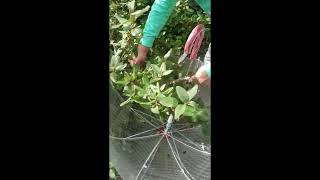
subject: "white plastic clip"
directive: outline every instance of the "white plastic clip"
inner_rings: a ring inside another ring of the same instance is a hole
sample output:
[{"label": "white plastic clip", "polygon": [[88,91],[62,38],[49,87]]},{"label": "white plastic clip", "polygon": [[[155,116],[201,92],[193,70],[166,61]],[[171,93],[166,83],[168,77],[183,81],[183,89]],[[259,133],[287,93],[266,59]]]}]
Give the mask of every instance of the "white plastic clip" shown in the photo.
[{"label": "white plastic clip", "polygon": [[164,130],[164,134],[167,134],[167,132],[170,128],[172,123],[173,117],[171,113],[170,115],[167,122],[165,132]]}]

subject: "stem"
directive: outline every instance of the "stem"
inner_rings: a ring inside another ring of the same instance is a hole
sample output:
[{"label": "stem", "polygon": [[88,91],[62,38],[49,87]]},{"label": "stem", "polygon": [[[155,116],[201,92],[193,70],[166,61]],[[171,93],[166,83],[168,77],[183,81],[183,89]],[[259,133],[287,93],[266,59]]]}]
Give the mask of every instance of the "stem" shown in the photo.
[{"label": "stem", "polygon": [[186,77],[180,78],[170,82],[169,84],[174,84],[181,81],[186,81],[190,79],[190,77],[188,76]]}]

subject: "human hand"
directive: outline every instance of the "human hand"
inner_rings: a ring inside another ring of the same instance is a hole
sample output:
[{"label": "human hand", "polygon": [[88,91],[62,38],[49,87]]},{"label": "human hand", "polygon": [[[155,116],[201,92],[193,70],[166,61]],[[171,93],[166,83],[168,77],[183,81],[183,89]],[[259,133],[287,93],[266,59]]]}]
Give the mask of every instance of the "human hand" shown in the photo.
[{"label": "human hand", "polygon": [[136,57],[133,55],[132,59],[129,60],[130,65],[135,65],[135,64],[139,65],[143,65],[146,59],[147,54],[149,49],[146,47],[142,45],[139,45],[138,48],[138,56]]},{"label": "human hand", "polygon": [[143,65],[145,61],[146,58],[140,56],[136,57],[133,55],[133,57],[130,61],[129,59],[129,62],[131,66],[136,65]]},{"label": "human hand", "polygon": [[208,86],[210,85],[210,79],[207,73],[206,68],[205,66],[201,66],[196,73],[196,74],[191,77],[190,80],[191,81],[195,82],[201,85]]}]

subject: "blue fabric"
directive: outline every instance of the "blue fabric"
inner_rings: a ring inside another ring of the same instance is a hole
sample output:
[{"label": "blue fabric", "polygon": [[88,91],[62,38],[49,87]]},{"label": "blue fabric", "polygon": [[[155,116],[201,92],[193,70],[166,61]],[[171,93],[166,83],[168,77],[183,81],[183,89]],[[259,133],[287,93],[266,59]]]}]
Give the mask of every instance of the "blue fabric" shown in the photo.
[{"label": "blue fabric", "polygon": [[[143,36],[140,42],[143,46],[150,48],[152,47],[155,39],[159,34],[162,29],[165,25],[171,14],[176,6],[176,4],[177,0],[155,0],[153,4],[143,31]],[[199,5],[206,13],[210,15],[211,9],[211,1],[209,0],[196,0],[196,1]]]}]

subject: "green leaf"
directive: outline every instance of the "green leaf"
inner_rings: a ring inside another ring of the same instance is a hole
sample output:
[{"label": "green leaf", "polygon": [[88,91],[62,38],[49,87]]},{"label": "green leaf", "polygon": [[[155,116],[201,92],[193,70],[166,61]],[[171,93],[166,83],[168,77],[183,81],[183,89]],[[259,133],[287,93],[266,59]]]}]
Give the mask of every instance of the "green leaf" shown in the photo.
[{"label": "green leaf", "polygon": [[116,82],[116,80],[117,74],[113,72],[113,73],[110,74],[110,79],[113,81],[111,82]]},{"label": "green leaf", "polygon": [[160,91],[163,91],[166,85],[167,84],[163,84],[160,88]]},{"label": "green leaf", "polygon": [[116,176],[113,169],[109,169],[109,177],[113,179],[117,178],[116,177]]},{"label": "green leaf", "polygon": [[121,17],[117,14],[115,14],[114,17],[118,20],[120,24],[123,24],[127,22],[128,20]]},{"label": "green leaf", "polygon": [[157,91],[157,86],[150,84],[150,87],[152,91],[156,93]]},{"label": "green leaf", "polygon": [[197,93],[198,89],[198,85],[196,84],[194,87],[189,90],[188,90],[187,94],[188,92],[189,98],[189,102]]},{"label": "green leaf", "polygon": [[120,57],[119,59],[119,56],[113,55],[111,58],[110,62],[110,66],[114,67],[118,65]]},{"label": "green leaf", "polygon": [[121,81],[116,81],[113,83],[117,84],[122,85],[127,85],[128,83],[123,80],[119,80]]},{"label": "green leaf", "polygon": [[126,21],[128,22],[123,23],[123,30],[129,30],[129,28],[132,24],[132,22],[130,21]]},{"label": "green leaf", "polygon": [[177,99],[176,99],[173,97],[158,97],[157,99],[160,101],[158,102],[164,106],[169,107],[175,107],[178,103]]},{"label": "green leaf", "polygon": [[162,93],[165,94],[166,94],[166,95],[170,93],[170,92],[175,88],[171,87],[167,89]]},{"label": "green leaf", "polygon": [[159,82],[156,83],[157,89],[158,94],[160,91],[160,86]]},{"label": "green leaf", "polygon": [[192,117],[193,116],[195,112],[195,108],[194,108],[190,106],[186,106],[185,112],[183,114],[184,116],[188,116]]},{"label": "green leaf", "polygon": [[156,65],[155,64],[151,64],[152,69],[156,72],[155,73],[159,74],[161,72],[160,68]]},{"label": "green leaf", "polygon": [[119,56],[121,54],[122,50],[120,49],[116,51],[115,52],[115,56]]},{"label": "green leaf", "polygon": [[131,79],[131,75],[130,77],[127,73],[124,78],[124,82],[127,84],[130,83]]},{"label": "green leaf", "polygon": [[183,88],[179,86],[177,86],[176,89],[177,94],[179,98],[183,103],[187,103],[189,100],[189,96],[186,90]]},{"label": "green leaf", "polygon": [[191,107],[196,107],[197,105],[197,103],[193,101],[189,101],[191,102],[188,102],[188,105],[193,106]]},{"label": "green leaf", "polygon": [[132,36],[137,37],[142,31],[142,30],[139,25],[138,27],[136,27],[133,29],[131,31]]},{"label": "green leaf", "polygon": [[185,112],[186,108],[186,105],[184,104],[180,104],[176,106],[178,107],[175,108],[175,119],[179,119],[181,115]]},{"label": "green leaf", "polygon": [[136,89],[139,91],[137,92],[138,96],[142,97],[146,94],[145,90],[137,86],[136,85]]},{"label": "green leaf", "polygon": [[111,29],[115,29],[120,27],[122,24],[117,24],[119,25],[113,25],[112,24]]},{"label": "green leaf", "polygon": [[180,0],[176,3],[176,7],[180,5]]},{"label": "green leaf", "polygon": [[145,78],[147,77],[142,77],[142,81],[144,85],[145,86],[149,86],[149,79]]},{"label": "green leaf", "polygon": [[186,11],[193,13],[195,11],[193,9],[189,9]]},{"label": "green leaf", "polygon": [[160,67],[160,69],[161,73],[162,73],[166,71],[166,64],[163,62]]},{"label": "green leaf", "polygon": [[142,15],[150,9],[150,6],[149,5],[144,8],[140,10],[134,11],[136,12],[131,13],[132,16],[135,16],[136,19]]},{"label": "green leaf", "polygon": [[138,101],[140,100],[135,100],[133,101],[141,105],[151,105],[153,103],[149,101],[148,102]]},{"label": "green leaf", "polygon": [[119,40],[121,48],[125,48],[127,46],[128,42],[124,39],[123,38],[120,42]]},{"label": "green leaf", "polygon": [[124,65],[120,65],[116,67],[116,70],[121,70],[126,69],[124,68],[128,65],[126,64],[122,64]]},{"label": "green leaf", "polygon": [[131,97],[129,98],[125,101],[120,104],[120,108],[121,107],[131,102]]},{"label": "green leaf", "polygon": [[151,107],[151,112],[156,113],[154,114],[159,114],[159,107],[157,106],[152,108]]},{"label": "green leaf", "polygon": [[170,74],[174,71],[172,70],[167,70],[162,74],[165,76]]},{"label": "green leaf", "polygon": [[158,78],[154,78],[150,80],[150,83],[153,83],[158,81],[162,79],[160,78],[156,77]]},{"label": "green leaf", "polygon": [[146,91],[144,89],[136,85],[133,86],[133,87],[138,90],[141,91]]},{"label": "green leaf", "polygon": [[135,9],[135,0],[128,2],[127,5],[128,8],[130,13],[132,13]]},{"label": "green leaf", "polygon": [[164,59],[168,59],[171,55],[172,51],[172,47],[164,56]]}]

